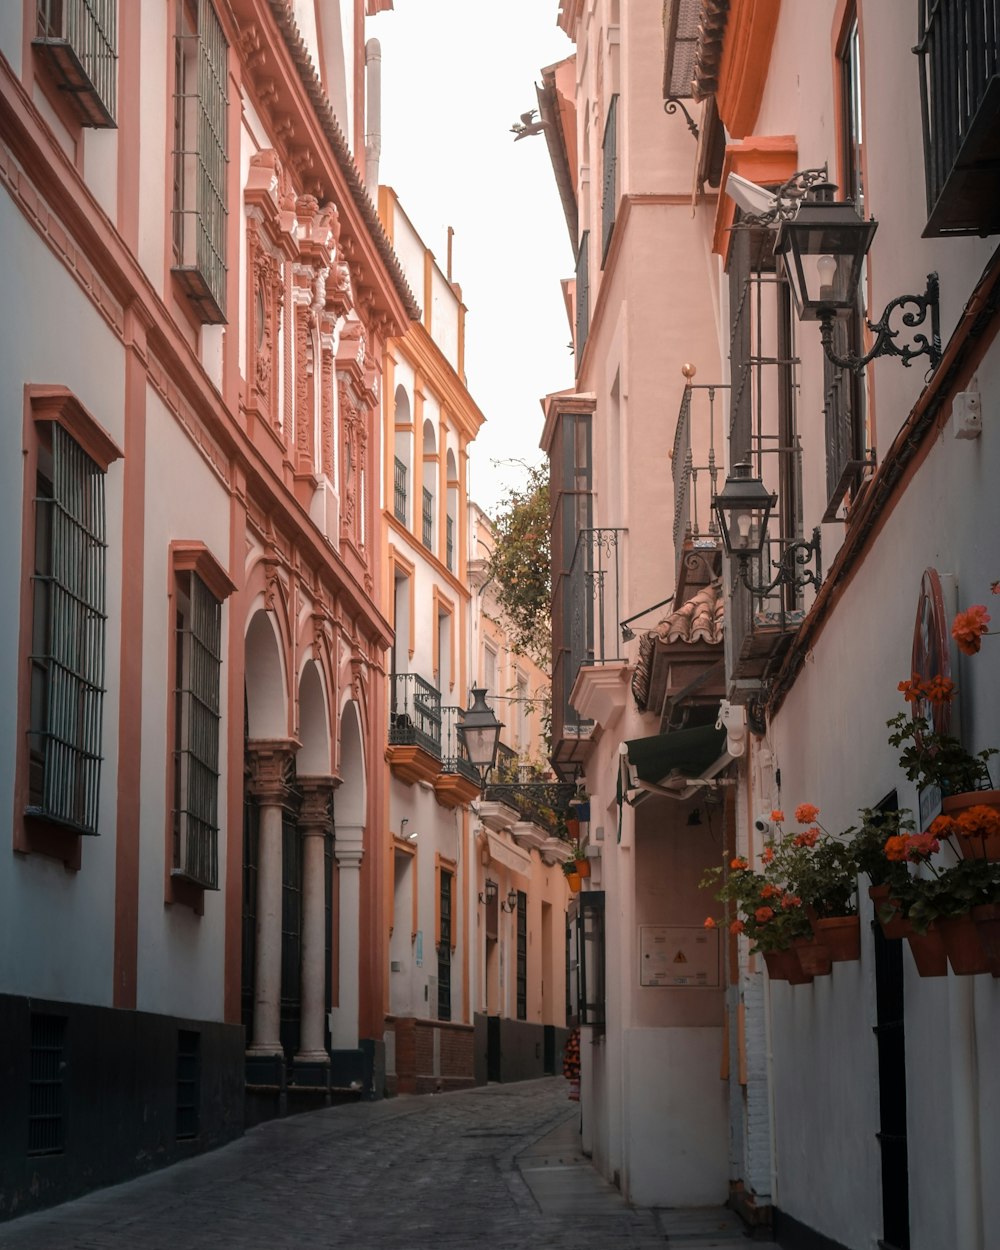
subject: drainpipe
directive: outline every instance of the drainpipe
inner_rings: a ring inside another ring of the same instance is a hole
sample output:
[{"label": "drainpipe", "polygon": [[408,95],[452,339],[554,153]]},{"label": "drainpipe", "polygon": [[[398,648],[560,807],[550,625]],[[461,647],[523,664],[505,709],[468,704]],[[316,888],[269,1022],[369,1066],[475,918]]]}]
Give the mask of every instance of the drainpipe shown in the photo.
[{"label": "drainpipe", "polygon": [[370,190],[377,188],[379,177],[379,162],[381,150],[381,47],[378,39],[372,38],[366,42],[365,49],[367,91],[365,146],[365,181]]}]

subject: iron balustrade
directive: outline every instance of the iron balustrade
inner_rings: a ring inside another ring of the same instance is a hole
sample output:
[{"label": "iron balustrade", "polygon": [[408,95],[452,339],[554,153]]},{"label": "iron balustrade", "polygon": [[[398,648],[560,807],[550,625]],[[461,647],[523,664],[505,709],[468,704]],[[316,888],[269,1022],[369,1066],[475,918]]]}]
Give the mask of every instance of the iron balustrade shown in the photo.
[{"label": "iron balustrade", "polygon": [[616,93],[610,101],[604,135],[602,151],[603,159],[602,216],[602,269],[606,258],[615,223],[617,199],[617,109],[619,97]]},{"label": "iron balustrade", "polygon": [[441,693],[416,673],[395,674],[392,687],[392,706],[390,718],[389,745],[417,745],[435,757],[441,758],[442,734]]},{"label": "iron balustrade", "polygon": [[47,60],[55,73],[60,89],[77,110],[84,125],[100,128],[115,128],[117,55],[116,48],[117,0],[37,0],[37,34],[32,43]]},{"label": "iron balustrade", "polygon": [[405,526],[407,519],[407,480],[408,472],[406,464],[397,457],[394,458],[394,517]]},{"label": "iron balustrade", "polygon": [[581,238],[576,262],[575,299],[575,352],[576,372],[578,376],[588,334],[590,317],[589,302],[589,232],[585,230]]},{"label": "iron balustrade", "polygon": [[[675,432],[671,470],[675,503],[673,525],[673,535],[676,570],[678,574],[685,550],[693,546],[715,549],[720,539],[716,517],[711,505],[713,496],[718,493],[719,466],[716,456],[716,422],[721,418],[716,406],[717,391],[729,391],[728,384],[694,384],[688,381],[683,395]],[[703,392],[707,401],[707,414],[699,397],[696,401],[695,392]],[[695,448],[691,447],[694,433]]]},{"label": "iron balustrade", "polygon": [[425,486],[422,491],[422,543],[429,550],[433,549],[433,495]]},{"label": "iron balustrade", "polygon": [[466,748],[457,731],[463,720],[465,709],[455,706],[446,706],[441,709],[441,752],[443,773],[457,773],[478,785],[481,779],[479,772],[469,759]]},{"label": "iron balustrade", "polygon": [[1000,0],[920,0],[919,37],[915,51],[920,58],[920,98],[923,129],[928,222],[924,235],[996,232],[1000,227],[996,193],[997,128],[1000,111]]}]

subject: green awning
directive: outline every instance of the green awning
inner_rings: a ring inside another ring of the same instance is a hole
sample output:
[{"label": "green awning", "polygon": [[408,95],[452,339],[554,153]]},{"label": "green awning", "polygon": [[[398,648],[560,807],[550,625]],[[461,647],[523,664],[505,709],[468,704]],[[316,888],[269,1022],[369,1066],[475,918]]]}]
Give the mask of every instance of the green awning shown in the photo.
[{"label": "green awning", "polygon": [[724,752],[727,735],[725,729],[716,729],[713,724],[624,742],[627,749],[626,758],[633,767],[639,780],[659,784],[672,775],[694,778],[700,777]]},{"label": "green awning", "polygon": [[617,784],[618,828],[618,842],[622,837],[622,815],[624,802],[632,806],[650,793],[681,799],[690,797],[698,783],[720,784],[709,781],[732,761],[726,749],[727,732],[711,724],[623,742],[619,749],[619,764]]}]

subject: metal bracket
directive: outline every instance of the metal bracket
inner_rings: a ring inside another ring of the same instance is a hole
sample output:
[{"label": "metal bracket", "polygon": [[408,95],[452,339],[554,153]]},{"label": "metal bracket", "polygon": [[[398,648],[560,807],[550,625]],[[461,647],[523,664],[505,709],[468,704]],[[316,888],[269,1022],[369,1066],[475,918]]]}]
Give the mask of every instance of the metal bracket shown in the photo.
[{"label": "metal bracket", "polygon": [[[859,373],[873,360],[884,355],[900,356],[904,366],[908,368],[913,360],[923,355],[930,359],[930,373],[936,369],[942,357],[940,330],[938,273],[928,274],[926,290],[922,295],[903,295],[889,302],[878,322],[866,321],[869,330],[877,336],[871,350],[863,356],[854,355],[838,356],[833,352],[833,313],[823,314],[820,319],[821,342],[829,360],[840,367]],[[895,310],[909,304],[915,309],[901,314],[902,326],[910,329],[924,324],[926,317],[930,313],[930,337],[923,333],[913,334],[913,344],[898,345],[895,340],[900,331],[889,326],[890,317]]]},{"label": "metal bracket", "polygon": [[664,103],[664,111],[669,115],[674,115],[679,108],[685,117],[688,128],[697,141],[700,136],[699,126],[696,124],[682,101],[676,97],[668,97]]},{"label": "metal bracket", "polygon": [[[752,584],[749,578],[749,555],[739,555],[739,577],[741,582],[754,597],[765,598],[779,586],[788,586],[802,591],[808,583],[818,589],[822,582],[820,540],[820,528],[814,527],[812,541],[801,540],[788,545],[779,559],[770,561],[772,567],[778,570],[772,581],[766,586]],[[815,556],[815,570],[804,568]],[[797,567],[803,569],[799,573]]]}]

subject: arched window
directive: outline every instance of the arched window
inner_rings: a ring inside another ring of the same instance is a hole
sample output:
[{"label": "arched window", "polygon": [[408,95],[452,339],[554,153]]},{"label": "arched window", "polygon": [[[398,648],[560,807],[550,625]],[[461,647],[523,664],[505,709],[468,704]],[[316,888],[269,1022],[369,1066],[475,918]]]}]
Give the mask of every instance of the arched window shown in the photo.
[{"label": "arched window", "polygon": [[394,410],[394,469],[393,514],[401,524],[410,526],[412,486],[412,420],[409,400],[404,387],[398,386],[395,393]]}]

